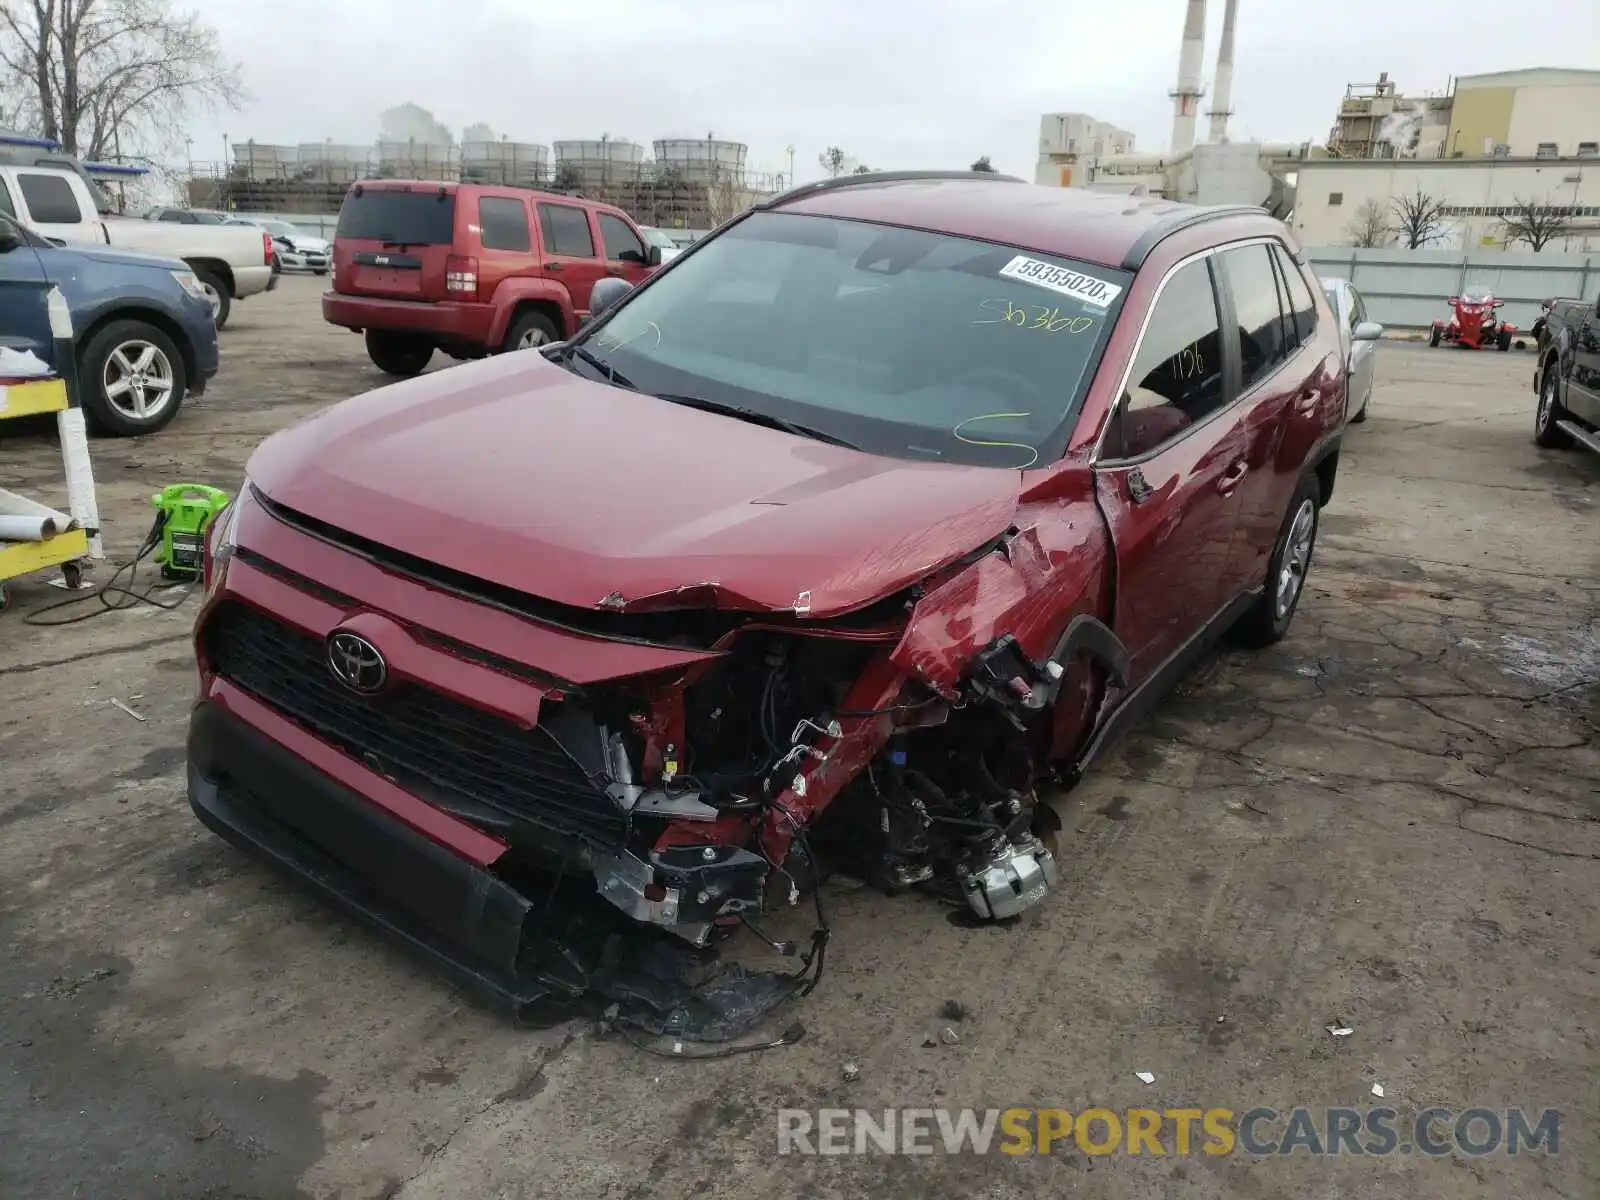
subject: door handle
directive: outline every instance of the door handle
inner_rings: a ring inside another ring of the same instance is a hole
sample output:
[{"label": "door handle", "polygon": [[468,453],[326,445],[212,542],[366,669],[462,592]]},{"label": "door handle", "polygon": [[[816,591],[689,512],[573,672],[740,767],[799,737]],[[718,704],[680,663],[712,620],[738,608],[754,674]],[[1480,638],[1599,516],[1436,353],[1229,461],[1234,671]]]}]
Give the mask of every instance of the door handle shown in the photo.
[{"label": "door handle", "polygon": [[1154,490],[1148,483],[1139,468],[1135,468],[1126,476],[1126,482],[1130,498],[1134,503],[1141,503],[1152,495]]},{"label": "door handle", "polygon": [[543,270],[550,272],[557,272],[563,270],[563,264],[559,262],[547,262],[543,264]]},{"label": "door handle", "polygon": [[1232,493],[1248,472],[1248,461],[1240,459],[1228,467],[1216,484],[1217,490],[1224,495],[1228,495]]}]

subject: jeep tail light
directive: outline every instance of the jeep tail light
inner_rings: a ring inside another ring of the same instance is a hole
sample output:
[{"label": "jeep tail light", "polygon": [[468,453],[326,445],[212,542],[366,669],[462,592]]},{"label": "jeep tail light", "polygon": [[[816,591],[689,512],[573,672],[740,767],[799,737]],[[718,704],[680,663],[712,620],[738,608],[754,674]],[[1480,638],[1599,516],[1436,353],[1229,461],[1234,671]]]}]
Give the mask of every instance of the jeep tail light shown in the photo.
[{"label": "jeep tail light", "polygon": [[470,299],[476,299],[478,290],[478,260],[474,257],[451,255],[446,259],[446,292]]},{"label": "jeep tail light", "polygon": [[273,258],[273,243],[270,233],[263,231],[262,235],[264,264],[270,266]]}]

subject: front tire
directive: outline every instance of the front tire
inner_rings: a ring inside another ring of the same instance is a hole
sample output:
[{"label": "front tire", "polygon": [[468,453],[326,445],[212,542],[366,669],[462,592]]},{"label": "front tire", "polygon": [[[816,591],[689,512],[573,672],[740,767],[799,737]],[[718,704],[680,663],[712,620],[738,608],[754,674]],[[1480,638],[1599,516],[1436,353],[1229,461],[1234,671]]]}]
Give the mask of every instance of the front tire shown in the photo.
[{"label": "front tire", "polygon": [[214,325],[219,331],[225,326],[231,313],[231,297],[226,283],[215,274],[204,270],[196,270],[196,276],[211,303]]},{"label": "front tire", "polygon": [[1558,421],[1566,418],[1567,414],[1558,397],[1559,381],[1559,362],[1551,362],[1544,370],[1536,413],[1534,441],[1538,446],[1551,449],[1566,449],[1572,445],[1572,438],[1556,425]]},{"label": "front tire", "polygon": [[1433,327],[1430,334],[1429,343],[1429,347],[1438,347],[1441,340],[1442,331],[1437,327]]},{"label": "front tire", "polygon": [[1320,487],[1315,474],[1308,474],[1296,490],[1273,550],[1262,594],[1233,629],[1234,638],[1246,647],[1261,648],[1276,643],[1286,635],[1304,591],[1304,585],[1313,557],[1320,520]]},{"label": "front tire", "polygon": [[420,374],[432,358],[434,346],[418,336],[384,330],[367,330],[365,337],[365,343],[370,358],[378,368],[388,374],[400,377],[410,377]]},{"label": "front tire", "polygon": [[152,433],[166,426],[176,415],[186,393],[186,369],[182,356],[168,335],[156,326],[140,320],[114,320],[99,328],[84,344],[78,357],[81,398],[87,422],[99,433],[115,436],[137,436]]}]

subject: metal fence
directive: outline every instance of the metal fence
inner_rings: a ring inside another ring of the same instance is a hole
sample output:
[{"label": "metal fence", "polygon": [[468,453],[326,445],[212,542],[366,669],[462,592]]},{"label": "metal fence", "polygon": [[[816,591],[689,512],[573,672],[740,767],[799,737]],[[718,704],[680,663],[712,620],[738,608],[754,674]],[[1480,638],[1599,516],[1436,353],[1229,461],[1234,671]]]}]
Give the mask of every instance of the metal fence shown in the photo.
[{"label": "metal fence", "polygon": [[1525,330],[1539,314],[1541,302],[1551,297],[1578,298],[1594,301],[1600,294],[1600,255],[1556,252],[1527,253],[1313,247],[1306,250],[1316,274],[1347,278],[1364,297],[1370,318],[1396,329],[1425,328],[1435,319],[1450,316],[1445,300],[1469,287],[1486,287],[1506,303],[1500,315]]}]

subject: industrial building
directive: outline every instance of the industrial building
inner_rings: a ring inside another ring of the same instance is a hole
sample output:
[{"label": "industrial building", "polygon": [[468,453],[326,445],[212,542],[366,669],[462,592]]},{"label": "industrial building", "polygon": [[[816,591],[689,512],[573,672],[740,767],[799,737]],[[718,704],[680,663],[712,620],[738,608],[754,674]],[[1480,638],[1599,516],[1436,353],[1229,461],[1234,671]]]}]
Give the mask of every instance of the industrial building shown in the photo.
[{"label": "industrial building", "polygon": [[1043,115],[1035,182],[1046,185],[1090,188],[1094,190],[1155,195],[1196,203],[1243,203],[1260,205],[1281,216],[1287,216],[1293,204],[1292,174],[1301,162],[1319,152],[1309,144],[1240,142],[1229,141],[1237,0],[1226,0],[1220,47],[1213,79],[1205,143],[1195,143],[1204,92],[1202,80],[1206,0],[1187,0],[1176,84],[1172,91],[1173,120],[1169,151],[1157,153],[1137,153],[1131,133],[1082,113],[1051,113]]},{"label": "industrial building", "polygon": [[1441,249],[1498,249],[1528,251],[1528,246],[1508,240],[1504,220],[1520,204],[1535,204],[1564,218],[1565,230],[1550,243],[1549,250],[1600,250],[1600,160],[1593,157],[1461,159],[1313,160],[1300,164],[1292,225],[1303,244],[1320,246],[1349,245],[1361,240],[1365,206],[1375,205],[1392,221],[1397,198],[1421,196],[1444,206],[1444,220],[1429,246]]},{"label": "industrial building", "polygon": [[1526,204],[1558,217],[1563,227],[1548,248],[1577,251],[1600,248],[1600,71],[1532,68],[1458,77],[1438,96],[1406,97],[1397,93],[1386,72],[1376,85],[1347,87],[1328,146],[1333,158],[1306,162],[1299,173],[1293,225],[1307,244],[1338,245],[1361,240],[1375,205],[1391,218],[1398,198],[1421,196],[1444,206],[1444,220],[1429,244],[1437,248],[1528,250],[1527,244],[1508,238],[1504,220]]},{"label": "industrial building", "polygon": [[1399,94],[1386,71],[1374,85],[1349,84],[1327,143],[1331,156],[1345,159],[1446,158],[1532,158],[1593,157],[1600,148],[1600,70],[1533,68],[1456,77],[1442,93],[1409,97]]},{"label": "industrial building", "polygon": [[718,139],[709,134],[704,138],[667,138],[654,141],[652,160],[644,144],[603,135],[599,138],[555,142],[552,149],[537,143],[502,141],[431,142],[416,139],[382,140],[366,146],[323,143],[285,145],[248,141],[231,143],[230,160],[221,167],[192,169],[186,192],[193,206],[243,212],[324,215],[337,212],[351,183],[364,177],[476,182],[577,192],[618,205],[644,223],[671,228],[707,228],[780,188],[780,178],[748,171],[746,144]]}]

